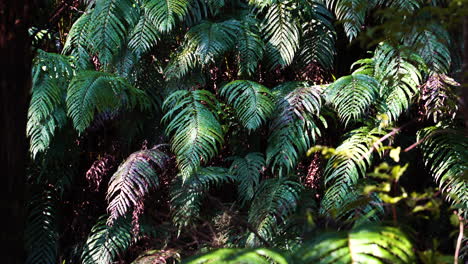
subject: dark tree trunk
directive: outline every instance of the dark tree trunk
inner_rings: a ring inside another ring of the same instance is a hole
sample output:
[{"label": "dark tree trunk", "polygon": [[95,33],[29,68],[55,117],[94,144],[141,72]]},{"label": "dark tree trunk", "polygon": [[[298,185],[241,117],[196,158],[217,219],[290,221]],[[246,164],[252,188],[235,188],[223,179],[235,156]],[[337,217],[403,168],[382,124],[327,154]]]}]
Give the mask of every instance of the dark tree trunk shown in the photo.
[{"label": "dark tree trunk", "polygon": [[463,34],[464,48],[463,52],[464,56],[463,57],[462,78],[462,108],[464,116],[465,124],[465,129],[468,130],[468,16],[463,17]]},{"label": "dark tree trunk", "polygon": [[30,43],[28,35],[29,19],[28,15],[31,8],[31,0],[0,0],[0,105],[1,109],[0,130],[0,164],[2,168],[0,176],[1,215],[4,223],[0,229],[3,253],[2,257],[2,263],[24,263],[24,256],[23,235],[25,215],[24,204],[25,180],[25,169],[27,154],[27,141],[25,133],[30,90],[31,86],[31,54]]}]

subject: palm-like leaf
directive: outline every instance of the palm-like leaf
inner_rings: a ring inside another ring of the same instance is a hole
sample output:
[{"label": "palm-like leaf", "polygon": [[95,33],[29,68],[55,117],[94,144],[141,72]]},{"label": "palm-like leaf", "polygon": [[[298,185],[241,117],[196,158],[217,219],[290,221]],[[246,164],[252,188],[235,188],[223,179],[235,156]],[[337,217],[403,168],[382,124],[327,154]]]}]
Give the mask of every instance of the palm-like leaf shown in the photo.
[{"label": "palm-like leaf", "polygon": [[145,6],[148,12],[148,16],[151,20],[156,29],[163,33],[171,31],[176,24],[176,19],[182,19],[187,13],[191,1],[183,0],[147,0]]},{"label": "palm-like leaf", "polygon": [[265,46],[261,38],[258,26],[258,22],[253,16],[247,15],[241,22],[240,32],[236,44],[238,49],[239,63],[239,74],[242,76],[249,76],[253,74],[257,68],[259,62],[263,56]]},{"label": "palm-like leaf", "polygon": [[93,227],[89,236],[83,247],[81,258],[83,264],[112,264],[115,258],[124,252],[132,243],[131,224],[127,218],[120,218],[111,226],[106,225],[106,220],[107,216],[101,216]]},{"label": "palm-like leaf", "polygon": [[202,202],[210,188],[221,185],[226,182],[234,180],[234,178],[227,169],[218,167],[208,167],[204,168],[200,168],[187,179],[183,182],[180,180],[174,183],[171,200],[173,211],[173,219],[177,226],[180,228],[187,226],[199,217]]},{"label": "palm-like leaf", "polygon": [[89,68],[91,64],[90,61],[89,49],[91,46],[90,41],[88,37],[90,33],[93,19],[91,13],[84,13],[73,25],[68,33],[68,35],[61,54],[68,54],[74,57],[76,62],[77,68],[81,69],[85,69]]},{"label": "palm-like leaf", "polygon": [[107,209],[110,216],[108,222],[111,223],[116,219],[127,214],[130,208],[134,208],[140,202],[149,191],[158,187],[159,183],[157,173],[154,167],[154,165],[161,169],[169,157],[164,153],[156,149],[149,149],[136,152],[130,155],[119,167],[110,180],[106,198],[108,202],[108,207]]},{"label": "palm-like leaf", "polygon": [[33,80],[32,95],[28,111],[27,134],[30,138],[30,150],[33,157],[38,153],[47,149],[49,145],[57,127],[62,127],[66,122],[66,118],[64,118],[63,111],[64,101],[63,99],[69,80],[73,77],[74,71],[70,58],[62,55],[49,53],[38,50],[38,55],[34,60],[34,64],[32,72]]},{"label": "palm-like leaf", "polygon": [[236,20],[229,20],[217,23],[205,21],[196,26],[192,27],[186,34],[186,41],[192,46],[196,47],[196,53],[203,64],[206,64],[216,57],[233,48],[235,43],[235,39],[240,28],[240,23]]},{"label": "palm-like leaf", "polygon": [[446,194],[448,199],[453,201],[453,203],[461,207],[466,214],[468,206],[468,182],[466,178],[466,172],[468,169],[468,154],[466,150],[468,147],[468,140],[462,131],[458,131],[445,127],[439,127],[433,126],[421,130],[418,134],[418,140],[422,141],[420,147],[423,153],[424,162],[435,181],[439,182],[443,192]]},{"label": "palm-like leaf", "polygon": [[128,46],[135,54],[142,54],[150,50],[156,44],[159,39],[159,34],[156,29],[157,27],[155,23],[151,20],[149,16],[149,12],[147,8],[143,8],[141,16],[140,14],[140,19],[138,23],[135,27],[130,35],[129,40],[130,38]]},{"label": "palm-like leaf", "polygon": [[92,25],[91,35],[88,36],[91,40],[93,52],[97,53],[99,56],[100,62],[106,65],[110,63],[113,57],[122,47],[130,30],[134,27],[138,20],[138,15],[139,7],[131,0],[103,0],[99,1],[96,1],[95,7],[91,13]]},{"label": "palm-like leaf", "polygon": [[371,164],[373,147],[377,152],[381,152],[381,143],[376,143],[384,132],[377,128],[363,127],[352,131],[348,134],[348,138],[336,149],[336,153],[329,159],[324,172],[324,181],[327,189],[321,203],[321,209],[323,213],[328,212],[334,208],[341,208],[346,201],[349,194],[352,190],[352,186],[356,184],[360,178],[364,177],[366,171]]},{"label": "palm-like leaf", "polygon": [[262,85],[252,81],[242,80],[238,80],[229,83],[222,87],[220,91],[220,95],[226,98],[228,103],[233,106],[237,117],[240,121],[242,125],[250,131],[258,129],[270,116],[274,109],[273,95],[271,93],[269,89]]},{"label": "palm-like leaf", "polygon": [[423,113],[427,119],[433,118],[431,119],[436,123],[445,118],[454,118],[458,108],[457,104],[458,100],[453,88],[461,85],[451,78],[442,74],[432,74],[421,87],[422,93],[420,98],[423,103]]},{"label": "palm-like leaf", "polygon": [[303,82],[288,82],[273,89],[277,99],[275,117],[271,124],[267,150],[266,151],[267,162],[271,167],[273,171],[278,171],[279,175],[288,174],[296,165],[301,156],[305,154],[311,144],[320,135],[319,118],[325,126],[325,121],[319,117],[319,113],[321,106],[321,96],[320,87],[316,86],[311,86]]},{"label": "palm-like leaf", "polygon": [[364,115],[371,105],[378,98],[379,84],[374,78],[363,74],[353,74],[353,75],[342,77],[327,87],[326,93],[329,100],[337,111],[342,121],[346,124],[351,121],[355,121],[360,119]]},{"label": "palm-like leaf", "polygon": [[393,227],[372,226],[354,229],[348,232],[328,233],[322,235],[304,245],[294,253],[297,258],[298,263],[309,264],[341,263],[345,264],[360,263],[390,263],[401,264],[414,263],[415,259],[413,252],[413,246],[404,233],[398,229]]},{"label": "palm-like leaf", "polygon": [[270,249],[263,248],[253,249],[243,249],[225,248],[223,249],[219,249],[209,253],[200,256],[196,256],[189,259],[183,262],[185,264],[201,264],[205,263],[218,264],[236,264],[240,263],[247,264],[284,264],[291,263],[289,258],[282,253],[278,251]]},{"label": "palm-like leaf", "polygon": [[218,103],[215,97],[208,91],[204,90],[188,91],[183,90],[172,93],[164,102],[163,107],[166,112],[162,122],[169,120],[170,122],[166,129],[166,133],[172,136],[172,149],[176,155],[178,165],[183,177],[186,178],[196,169],[200,166],[201,162],[206,162],[214,156],[217,152],[218,146],[223,143],[223,132],[219,123],[217,113],[211,111],[218,108]]},{"label": "palm-like leaf", "polygon": [[68,111],[68,115],[72,118],[74,126],[81,134],[89,125],[93,119],[96,111],[100,113],[106,110],[113,109],[118,109],[122,106],[133,107],[138,101],[143,107],[147,105],[146,97],[144,92],[133,87],[123,78],[108,73],[93,71],[80,71],[71,82],[68,91],[66,100]]},{"label": "palm-like leaf", "polygon": [[26,264],[43,264],[56,263],[58,255],[58,243],[59,237],[57,215],[57,204],[58,200],[57,193],[44,187],[41,187],[45,189],[43,192],[32,197],[30,207],[27,226],[25,231],[27,255]]},{"label": "palm-like leaf", "polygon": [[262,29],[266,44],[266,55],[272,69],[277,66],[281,66],[284,67],[289,65],[293,60],[299,45],[299,28],[291,12],[290,2],[284,1],[286,2],[278,2],[268,7],[267,13],[262,22]]},{"label": "palm-like leaf", "polygon": [[259,184],[260,179],[260,175],[265,166],[265,160],[263,154],[258,152],[248,153],[245,157],[235,157],[233,162],[230,168],[230,172],[235,178],[238,183],[238,194],[241,199],[242,203],[249,201],[253,198],[255,192]]},{"label": "palm-like leaf", "polygon": [[367,10],[370,6],[368,0],[325,0],[329,8],[333,10],[338,20],[343,24],[345,32],[350,41],[356,38],[361,29],[364,22]]},{"label": "palm-like leaf", "polygon": [[[285,178],[277,178],[262,181],[256,193],[249,210],[248,219],[249,222],[262,238],[270,240],[275,236],[275,230],[278,224],[285,221],[287,216],[291,215],[295,211],[298,204],[299,194],[303,187],[298,183]],[[251,234],[247,240],[247,244],[251,246],[257,246],[260,242],[256,236],[256,234]]]},{"label": "palm-like leaf", "polygon": [[448,73],[451,64],[450,43],[450,37],[448,33],[441,25],[434,23],[430,23],[426,28],[417,28],[405,37],[404,43],[416,50],[417,53],[422,57],[429,68],[432,72],[444,74]]},{"label": "palm-like leaf", "polygon": [[196,47],[190,43],[188,43],[182,47],[171,60],[167,66],[164,71],[167,79],[170,80],[179,79],[183,77],[188,74],[190,70],[192,70],[198,66],[200,62],[195,53]]}]

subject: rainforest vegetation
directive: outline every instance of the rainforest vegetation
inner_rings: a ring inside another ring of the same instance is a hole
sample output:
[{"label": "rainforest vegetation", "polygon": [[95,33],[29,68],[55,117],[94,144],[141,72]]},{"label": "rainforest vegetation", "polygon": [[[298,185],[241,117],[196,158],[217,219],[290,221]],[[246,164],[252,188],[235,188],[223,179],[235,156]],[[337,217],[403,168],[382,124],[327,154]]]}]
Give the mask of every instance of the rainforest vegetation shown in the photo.
[{"label": "rainforest vegetation", "polygon": [[468,148],[466,108],[463,103],[468,59],[464,59],[468,38],[467,1],[448,0],[42,0],[29,10],[28,47],[31,52],[30,83],[25,131],[29,148],[25,165],[25,212],[24,243],[26,263],[42,264],[181,263],[465,263],[468,259],[468,241],[465,228],[468,209]]}]

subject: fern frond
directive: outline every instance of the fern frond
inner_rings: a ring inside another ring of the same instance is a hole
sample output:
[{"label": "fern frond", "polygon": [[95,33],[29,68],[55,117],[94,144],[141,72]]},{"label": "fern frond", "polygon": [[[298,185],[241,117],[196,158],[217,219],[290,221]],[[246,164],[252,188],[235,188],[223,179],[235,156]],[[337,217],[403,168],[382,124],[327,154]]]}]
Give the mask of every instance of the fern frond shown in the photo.
[{"label": "fern frond", "polygon": [[70,84],[67,95],[66,100],[68,110],[68,114],[71,118],[76,129],[80,134],[87,128],[93,119],[95,112],[101,113],[106,110],[113,109],[118,109],[123,106],[131,108],[138,103],[144,107],[147,105],[146,96],[144,92],[133,87],[123,78],[105,72],[89,71],[80,71],[73,79]]},{"label": "fern frond", "polygon": [[326,0],[328,7],[333,10],[337,18],[343,25],[346,35],[350,41],[357,37],[358,33],[360,32],[366,16],[367,10],[371,5],[370,5],[368,0]]},{"label": "fern frond", "polygon": [[224,142],[223,133],[216,111],[211,111],[218,109],[218,103],[215,97],[209,91],[203,90],[190,91],[181,90],[172,93],[164,102],[163,108],[166,112],[162,122],[170,121],[166,129],[166,133],[171,136],[172,151],[176,154],[178,166],[184,179],[188,177],[191,173],[199,167],[201,163],[206,162],[216,154],[219,146]]},{"label": "fern frond", "polygon": [[250,131],[258,129],[261,125],[265,123],[272,113],[274,109],[273,95],[271,93],[269,89],[262,85],[252,81],[244,80],[236,80],[224,85],[220,90],[220,95],[226,98],[228,103],[234,108],[237,117],[243,126]]},{"label": "fern frond", "polygon": [[99,218],[97,222],[93,227],[83,247],[81,258],[83,264],[112,264],[116,257],[120,255],[131,245],[132,241],[131,228],[132,230],[131,222],[126,218],[119,218],[112,226],[108,226],[106,223],[107,216],[104,215]]},{"label": "fern frond", "polygon": [[91,26],[93,21],[92,16],[89,12],[86,12],[77,20],[75,22],[68,33],[68,35],[61,54],[68,54],[74,57],[76,62],[77,69],[87,69],[91,67],[90,56],[89,52],[91,47],[89,36],[91,31]]},{"label": "fern frond", "polygon": [[384,7],[388,7],[397,10],[402,10],[410,12],[414,11],[420,8],[422,4],[423,4],[421,0],[380,0],[376,3],[383,5]]},{"label": "fern frond", "polygon": [[302,31],[303,31],[298,59],[301,65],[318,64],[325,69],[332,69],[336,52],[335,47],[336,33],[331,22],[333,19],[332,14],[322,5],[314,2],[310,4],[308,2],[305,7],[308,15],[304,18],[308,21],[302,24]]},{"label": "fern frond", "polygon": [[112,223],[116,219],[127,214],[130,209],[135,207],[145,196],[149,191],[158,187],[159,183],[158,176],[154,166],[156,166],[160,169],[163,168],[166,162],[169,158],[166,154],[156,149],[149,149],[136,152],[130,155],[119,167],[112,177],[109,182],[106,199],[108,202],[108,206],[107,210],[109,214],[108,223]]},{"label": "fern frond", "polygon": [[359,120],[366,112],[370,108],[371,104],[377,100],[379,92],[379,83],[372,77],[362,74],[355,74],[343,77],[330,84],[325,92],[327,94],[327,98],[337,111],[339,116],[346,126],[351,121]]},{"label": "fern frond", "polygon": [[39,50],[33,62],[34,63],[32,71],[33,78],[32,93],[30,104],[28,111],[27,131],[27,136],[30,137],[30,151],[34,159],[38,152],[42,152],[48,148],[57,127],[61,127],[67,122],[63,115],[64,100],[63,100],[69,80],[74,76],[74,69],[70,58],[62,55],[50,53]]},{"label": "fern frond", "polygon": [[184,0],[146,0],[145,8],[148,12],[148,18],[152,21],[153,25],[156,25],[155,29],[163,33],[170,32],[176,24],[178,18],[180,21],[187,13],[190,5],[190,1]]},{"label": "fern frond", "polygon": [[462,131],[453,130],[448,127],[442,127],[432,126],[424,129],[418,132],[418,141],[422,141],[419,147],[421,148],[425,165],[436,182],[440,185],[442,192],[446,194],[448,200],[453,201],[453,204],[460,206],[465,213],[468,212],[468,182],[466,178],[466,172],[468,169],[468,155],[467,151],[468,145],[468,140]]},{"label": "fern frond", "polygon": [[458,109],[458,98],[453,88],[461,85],[453,79],[443,74],[431,74],[426,81],[421,87],[422,93],[420,98],[423,103],[423,113],[427,119],[431,119],[436,123],[444,118],[453,119]]},{"label": "fern frond", "polygon": [[267,43],[266,48],[266,57],[269,62],[271,70],[277,66],[284,67],[290,65],[299,47],[299,28],[291,12],[291,3],[286,1],[284,2],[281,1],[269,6],[266,14],[262,22],[262,31],[264,35],[265,42]]},{"label": "fern frond", "polygon": [[247,264],[286,264],[291,263],[289,258],[283,253],[275,250],[263,248],[250,249],[223,248],[198,256],[193,257],[181,263],[188,264],[201,264],[205,263],[218,264],[236,264],[240,263]]},{"label": "fern frond", "polygon": [[413,246],[405,234],[395,227],[375,226],[367,226],[354,229],[347,232],[342,232],[326,233],[309,242],[304,245],[294,253],[300,263],[307,264],[317,264],[340,263],[346,264],[359,263],[374,263],[378,264],[391,263],[400,264],[415,263],[415,257],[413,251]]},{"label": "fern frond", "polygon": [[259,31],[258,22],[253,16],[247,15],[241,22],[240,32],[239,33],[236,44],[238,49],[239,71],[239,76],[249,76],[253,74],[257,68],[259,62],[263,56],[265,45],[263,42]]},{"label": "fern frond", "polygon": [[328,160],[324,173],[324,182],[327,188],[321,203],[321,212],[326,213],[335,208],[341,208],[346,201],[349,194],[352,190],[353,186],[357,183],[359,179],[364,177],[367,170],[371,164],[372,156],[372,151],[373,146],[378,153],[382,148],[381,143],[376,143],[385,132],[378,128],[362,127],[348,133],[348,137],[340,146],[336,148],[336,153]]},{"label": "fern frond", "polygon": [[416,28],[409,34],[407,34],[404,40],[405,45],[412,47],[424,60],[431,72],[444,74],[448,73],[451,63],[450,44],[449,42],[451,38],[446,30],[440,25],[436,23],[431,23],[423,28]]},{"label": "fern frond", "polygon": [[[302,185],[286,178],[276,178],[262,181],[255,195],[248,213],[248,221],[263,239],[270,240],[275,236],[275,230],[278,224],[285,221],[287,217],[295,211],[298,204],[299,195],[302,190]],[[250,246],[257,246],[261,243],[254,233],[250,235],[246,243]]]},{"label": "fern frond", "polygon": [[96,1],[95,6],[91,14],[92,23],[91,28],[91,32],[90,36],[93,52],[97,54],[101,63],[105,65],[109,64],[112,60],[113,56],[121,49],[125,42],[129,32],[135,25],[138,20],[139,7],[133,0],[99,0],[101,1]]},{"label": "fern frond", "polygon": [[230,167],[230,172],[235,178],[238,184],[238,194],[240,198],[242,203],[249,201],[253,198],[255,192],[259,184],[260,179],[260,175],[266,165],[264,157],[262,153],[254,152],[248,154],[244,157],[234,157],[234,160]]},{"label": "fern frond", "polygon": [[179,79],[186,76],[189,71],[197,67],[200,63],[199,58],[195,55],[196,47],[188,43],[181,48],[170,61],[166,67],[164,71],[167,80]]},{"label": "fern frond", "polygon": [[139,21],[135,27],[130,35],[129,39],[129,47],[135,54],[140,55],[148,51],[155,45],[156,45],[160,38],[159,34],[156,29],[157,27],[156,25],[150,17],[148,8],[144,8],[140,17]]},{"label": "fern frond", "polygon": [[212,187],[220,186],[222,184],[235,179],[229,172],[228,169],[217,167],[207,167],[205,168],[201,167],[184,181],[179,179],[173,186],[171,197],[171,202],[173,214],[173,220],[180,229],[189,225],[200,216],[201,204],[207,193]]},{"label": "fern frond", "polygon": [[202,64],[206,64],[218,56],[231,49],[234,47],[236,37],[240,29],[240,23],[236,20],[233,19],[217,23],[205,21],[191,28],[186,35],[186,41],[192,46],[196,47],[196,55],[199,57]]},{"label": "fern frond", "polygon": [[26,242],[27,258],[25,263],[30,264],[44,264],[57,263],[58,259],[58,243],[59,237],[57,216],[58,212],[57,207],[58,200],[57,193],[53,190],[42,187],[44,189],[41,193],[34,195],[31,199],[31,201],[25,234]]},{"label": "fern frond", "polygon": [[306,152],[320,134],[320,125],[326,126],[325,120],[319,116],[322,101],[320,87],[316,86],[311,86],[304,82],[287,82],[273,89],[277,99],[274,115],[275,117],[271,124],[266,153],[267,164],[271,167],[273,171],[277,171],[279,176],[288,174],[296,166],[298,161]]}]

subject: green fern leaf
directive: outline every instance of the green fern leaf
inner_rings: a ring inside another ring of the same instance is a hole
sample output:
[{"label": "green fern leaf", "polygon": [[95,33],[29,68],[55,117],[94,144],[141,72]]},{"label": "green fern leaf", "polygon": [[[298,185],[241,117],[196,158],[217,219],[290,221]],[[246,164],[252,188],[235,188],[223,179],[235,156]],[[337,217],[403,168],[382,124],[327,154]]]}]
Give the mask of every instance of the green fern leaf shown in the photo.
[{"label": "green fern leaf", "polygon": [[138,20],[138,16],[139,8],[133,0],[102,0],[100,1],[96,1],[95,7],[91,13],[92,25],[92,29],[90,35],[88,36],[91,40],[93,52],[97,54],[101,63],[105,66],[111,63],[113,57],[123,46],[130,30],[134,27]]},{"label": "green fern leaf", "polygon": [[93,71],[80,71],[71,82],[68,91],[66,99],[68,114],[71,118],[76,129],[80,134],[87,128],[93,119],[96,111],[100,113],[106,110],[113,109],[118,109],[123,106],[132,107],[138,102],[142,107],[146,107],[148,103],[144,92],[133,87],[124,79],[108,73]]},{"label": "green fern leaf", "polygon": [[81,258],[83,264],[112,264],[115,258],[121,254],[131,245],[132,241],[131,228],[132,228],[129,220],[125,218],[120,218],[111,226],[106,225],[106,220],[107,216],[104,215],[98,219],[97,223],[93,227],[83,247]]},{"label": "green fern leaf", "polygon": [[42,186],[44,190],[40,193],[33,196],[29,208],[29,214],[25,232],[27,256],[25,264],[44,264],[57,263],[58,259],[58,243],[59,239],[57,215],[58,209],[57,211],[58,200],[57,193],[54,191]]},{"label": "green fern leaf", "polygon": [[328,102],[329,100],[337,111],[340,118],[346,125],[351,121],[356,121],[363,117],[373,102],[377,100],[379,89],[379,83],[372,77],[362,74],[354,74],[349,76],[341,77],[330,85],[328,87],[326,91]]},{"label": "green fern leaf", "polygon": [[152,21],[153,25],[156,25],[156,29],[163,33],[171,31],[176,24],[176,19],[182,19],[187,13],[191,1],[183,0],[147,0],[145,7],[148,11],[148,16]]},{"label": "green fern leaf", "polygon": [[215,110],[219,107],[216,99],[209,91],[203,90],[190,91],[180,90],[172,93],[164,102],[163,107],[166,113],[162,121],[170,121],[166,129],[166,133],[171,135],[172,150],[176,154],[178,166],[184,179],[188,177],[195,170],[199,167],[202,162],[206,162],[217,154],[218,146],[223,143],[223,132],[216,112],[212,112],[211,109]]},{"label": "green fern leaf", "polygon": [[344,232],[326,233],[309,242],[304,245],[294,253],[300,263],[307,264],[317,264],[340,263],[346,264],[359,263],[386,263],[403,264],[414,263],[415,259],[413,251],[413,246],[404,233],[398,229],[393,227],[377,226],[367,226],[354,229],[348,232]]},{"label": "green fern leaf", "polygon": [[165,163],[169,158],[166,154],[156,149],[149,149],[136,152],[130,155],[119,167],[110,180],[106,198],[108,202],[108,206],[107,210],[109,214],[108,223],[112,223],[116,219],[127,214],[130,208],[133,208],[141,202],[150,190],[158,188],[159,183],[157,173],[152,164],[155,164],[158,168],[163,168]]},{"label": "green fern leaf", "polygon": [[238,194],[243,204],[248,201],[252,199],[257,188],[259,184],[261,172],[265,169],[265,160],[263,154],[258,152],[248,153],[245,157],[234,157],[234,160],[230,167],[230,172],[235,178],[238,183]]},{"label": "green fern leaf", "polygon": [[171,194],[171,203],[173,210],[173,220],[178,227],[180,233],[180,228],[186,227],[200,216],[201,204],[207,193],[212,187],[219,186],[224,183],[234,180],[234,178],[227,169],[218,167],[207,167],[205,168],[201,167],[184,181],[179,179],[173,186]]},{"label": "green fern leaf", "polygon": [[284,67],[290,65],[298,49],[299,43],[299,29],[291,12],[290,2],[279,2],[267,8],[267,13],[262,22],[262,29],[265,41],[267,43],[266,48],[266,56],[269,61],[271,70],[277,66]]},{"label": "green fern leaf", "polygon": [[304,155],[311,145],[320,134],[320,125],[326,126],[325,120],[319,116],[321,105],[321,91],[319,86],[311,86],[304,82],[287,82],[273,89],[277,99],[275,117],[271,124],[266,153],[266,161],[275,173],[277,171],[279,176],[286,175],[294,169],[302,155]]},{"label": "green fern leaf", "polygon": [[[290,180],[286,178],[277,178],[262,181],[256,193],[248,214],[248,221],[263,239],[270,240],[275,236],[275,229],[278,224],[285,221],[287,216],[291,215],[295,211],[298,204],[299,194],[303,188],[301,184]],[[250,234],[250,235],[246,243],[250,246],[258,246],[261,242],[255,234]]]},{"label": "green fern leaf", "polygon": [[373,5],[370,5],[368,0],[326,0],[327,6],[333,10],[337,18],[343,25],[346,35],[350,41],[357,37],[358,33],[360,32],[365,19],[368,8]]},{"label": "green fern leaf", "polygon": [[201,64],[195,53],[196,49],[194,45],[187,44],[181,48],[173,57],[168,64],[164,71],[167,80],[175,80],[180,79],[188,74],[190,70],[195,68]]},{"label": "green fern leaf", "polygon": [[258,22],[253,16],[247,15],[241,22],[240,32],[237,38],[237,43],[239,63],[239,76],[250,76],[254,73],[257,68],[259,62],[263,56],[264,49],[265,49],[263,41],[262,41],[258,26]]},{"label": "green fern leaf", "polygon": [[69,32],[61,54],[68,54],[74,57],[76,62],[77,69],[87,69],[91,67],[91,64],[89,51],[91,47],[89,36],[91,31],[91,27],[93,20],[91,14],[87,12],[82,15],[72,26]]},{"label": "green fern leaf", "polygon": [[269,89],[262,85],[252,81],[242,80],[236,80],[238,81],[233,81],[227,84],[220,89],[220,95],[226,98],[228,103],[234,108],[237,117],[240,121],[242,125],[250,131],[254,131],[264,124],[273,112],[274,108],[273,96],[269,90]]},{"label": "green fern leaf", "polygon": [[160,36],[156,29],[157,27],[155,23],[150,19],[149,15],[149,11],[146,7],[145,9],[143,9],[138,23],[135,27],[130,35],[129,39],[129,47],[135,54],[140,55],[150,50],[154,46],[156,45],[159,40]]}]

